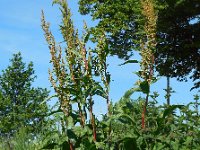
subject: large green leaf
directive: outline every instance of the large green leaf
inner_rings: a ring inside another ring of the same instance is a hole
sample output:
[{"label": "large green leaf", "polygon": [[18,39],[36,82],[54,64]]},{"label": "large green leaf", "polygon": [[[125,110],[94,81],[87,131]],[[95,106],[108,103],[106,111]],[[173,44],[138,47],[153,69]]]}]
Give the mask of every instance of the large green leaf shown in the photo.
[{"label": "large green leaf", "polygon": [[163,118],[165,118],[167,116],[172,115],[177,108],[179,108],[180,109],[184,107],[184,105],[170,105],[172,106],[168,106],[165,110],[163,114]]},{"label": "large green leaf", "polygon": [[56,143],[50,143],[46,144],[43,148],[42,146],[42,149],[53,149],[57,146],[59,145]]},{"label": "large green leaf", "polygon": [[94,96],[92,95],[98,95],[106,99],[107,97],[107,95],[105,91],[102,87],[98,82],[94,82],[92,86],[91,86],[87,89],[85,95],[86,93],[86,97],[90,95]]},{"label": "large green leaf", "polygon": [[49,100],[55,97],[58,97],[57,94],[55,94],[53,95],[48,97],[43,100],[40,104],[41,105],[48,101]]},{"label": "large green leaf", "polygon": [[125,136],[124,138],[118,141],[119,145],[120,150],[121,149],[128,150],[139,150],[139,147],[137,145],[137,141],[136,137],[132,136],[133,137],[129,136]]},{"label": "large green leaf", "polygon": [[150,87],[148,82],[146,81],[142,81],[144,82],[141,82],[139,86],[140,86],[142,92],[146,94],[149,94],[150,90]]},{"label": "large green leaf", "polygon": [[137,92],[141,91],[140,88],[133,88],[129,89],[129,90],[125,92],[124,96],[121,98],[128,99],[129,99],[131,95],[135,92]]},{"label": "large green leaf", "polygon": [[72,129],[68,129],[67,131],[67,135],[69,139],[73,139],[76,140],[77,138],[77,136]]},{"label": "large green leaf", "polygon": [[[135,123],[131,116],[130,116],[126,114],[118,114],[117,116],[116,114],[114,118],[117,119],[123,123],[127,123],[125,124],[130,123],[133,125],[135,124]],[[124,121],[124,119],[125,119],[125,120]]]},{"label": "large green leaf", "polygon": [[70,147],[69,142],[65,141],[61,144],[62,150],[70,150]]}]

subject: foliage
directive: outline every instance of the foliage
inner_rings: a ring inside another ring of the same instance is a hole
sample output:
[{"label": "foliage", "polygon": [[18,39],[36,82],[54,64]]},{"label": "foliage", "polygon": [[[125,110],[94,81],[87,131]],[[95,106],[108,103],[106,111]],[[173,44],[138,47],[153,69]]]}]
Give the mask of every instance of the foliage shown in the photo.
[{"label": "foliage", "polygon": [[[36,88],[32,88],[31,85],[35,78],[32,63],[30,63],[26,69],[20,54],[15,54],[11,61],[12,65],[7,68],[0,77],[1,129],[1,145],[0,149],[14,149],[19,150],[28,149],[55,149],[62,150],[66,149],[89,150],[142,150],[146,149],[151,150],[186,149],[197,150],[200,146],[200,142],[199,138],[200,134],[199,101],[199,94],[194,95],[194,101],[186,105],[170,105],[170,103],[162,105],[158,105],[158,93],[152,91],[151,86],[157,79],[154,74],[155,61],[160,57],[156,54],[158,50],[159,41],[156,36],[160,31],[163,18],[159,18],[161,13],[168,11],[168,5],[172,6],[176,3],[177,7],[184,5],[187,1],[173,1],[167,0],[160,4],[159,1],[145,0],[138,1],[134,0],[118,1],[114,2],[109,0],[104,1],[96,0],[80,0],[81,8],[82,12],[87,13],[92,12],[94,18],[100,18],[100,22],[96,29],[88,29],[85,24],[83,37],[81,39],[78,30],[76,30],[71,19],[71,13],[65,0],[54,0],[52,4],[58,4],[62,15],[62,21],[60,25],[60,30],[63,38],[63,42],[57,42],[51,32],[49,23],[46,22],[43,11],[41,20],[43,32],[50,50],[52,68],[49,72],[49,79],[56,94],[47,98],[48,94],[47,89]],[[121,37],[117,40],[123,40],[127,38],[132,38],[138,42],[128,46],[129,41],[124,44],[120,44],[120,51],[126,47],[130,48],[137,48],[141,56],[141,60],[128,60],[120,65],[125,65],[129,63],[139,63],[141,68],[137,73],[139,79],[132,88],[127,91],[118,102],[112,104],[109,96],[111,76],[108,70],[107,58],[116,45],[110,45],[111,40],[106,37],[114,38],[122,28],[122,34],[128,34],[127,37]],[[106,101],[107,113],[102,115],[102,119],[98,120],[93,111],[93,106],[97,98]],[[46,101],[53,97],[58,97],[58,102],[47,112]],[[96,42],[96,47],[92,49],[87,47],[87,42],[90,39]],[[169,85],[165,98],[169,101],[170,96],[173,92]],[[131,97],[137,92],[141,93],[138,98]],[[109,17],[105,14],[111,15],[112,23],[105,19]],[[133,18],[127,17],[129,12],[133,12]],[[123,32],[131,28],[135,33]],[[136,24],[125,24],[131,19]],[[118,8],[120,13],[116,16],[115,12]],[[4,135],[11,135],[8,140]],[[133,3],[135,7],[130,8]],[[112,17],[116,17],[114,22]],[[117,18],[121,16],[125,18]]]},{"label": "foliage", "polygon": [[[200,69],[199,64],[199,60],[200,56],[199,49],[200,45],[199,40],[199,26],[200,2],[197,0],[189,1],[191,0],[153,0],[155,8],[157,11],[158,18],[156,28],[156,36],[157,40],[156,53],[154,53],[155,59],[156,70],[162,75],[173,77],[177,77],[180,81],[187,80],[186,76],[192,73],[190,78],[195,81],[194,88],[198,88],[200,84],[199,79]],[[143,25],[144,27],[144,17],[141,9],[142,7],[142,1],[134,0],[124,0],[122,1],[118,0],[114,1],[110,0],[80,0],[79,3],[80,4],[79,11],[83,14],[90,14],[94,19],[99,21],[98,25],[91,30],[95,37],[99,31],[104,30],[107,32],[107,37],[109,44],[111,54],[117,55],[121,58],[127,59],[133,52],[133,50],[138,50],[139,42],[144,32]]]},{"label": "foliage", "polygon": [[29,63],[27,67],[25,63],[22,62],[22,58],[20,53],[14,54],[12,59],[10,60],[11,64],[7,69],[3,70],[0,76],[0,131],[0,135],[4,137],[9,138],[13,136],[21,127],[26,127],[28,132],[34,135],[38,132],[42,124],[42,120],[43,120],[47,112],[47,107],[46,103],[39,105],[48,95],[47,89],[37,88],[32,87],[31,83],[32,84],[36,76],[34,76],[33,64]]},{"label": "foliage", "polygon": [[[160,41],[157,47],[156,57],[158,58],[156,61],[157,69],[161,75],[168,75],[172,77],[178,77],[179,80],[187,80],[185,76],[190,75],[191,71],[192,73],[190,78],[196,82],[193,88],[197,88],[200,87],[199,77],[200,75],[200,68],[199,64],[200,60],[199,61],[200,54],[199,49],[200,45],[199,40],[199,29],[200,21],[199,23],[200,6],[200,2],[197,0],[192,1],[186,0],[182,1],[178,0],[175,1],[169,0],[166,1],[167,4],[165,8],[159,11],[158,26],[158,36]],[[165,69],[164,71],[163,66]]]},{"label": "foliage", "polygon": [[[114,106],[114,113],[116,117],[113,127],[113,134],[115,135],[117,142],[116,142],[120,149],[165,149],[198,149],[199,145],[199,141],[198,137],[200,133],[199,127],[200,119],[196,111],[189,109],[195,104],[190,102],[187,106],[179,105],[175,105],[167,106],[169,105],[161,106],[156,106],[157,104],[156,100],[151,101],[147,107],[148,112],[146,120],[146,128],[142,129],[140,125],[141,115],[142,102],[144,99],[133,100],[129,97],[123,98]],[[131,148],[129,146],[135,146]]]},{"label": "foliage", "polygon": [[[41,146],[39,140],[39,138],[36,139],[38,140],[33,139],[31,133],[28,133],[27,128],[23,127],[19,129],[18,132],[15,133],[10,139],[6,139],[2,138],[0,140],[0,149],[3,150],[12,150],[10,149],[19,150],[38,150]],[[39,137],[38,135],[36,136]],[[40,133],[36,133],[38,134]]]},{"label": "foliage", "polygon": [[123,1],[117,0],[118,1],[107,0],[103,1],[99,0],[90,0],[92,1],[84,0],[80,0],[79,3],[80,4],[79,11],[83,14],[90,14],[93,18],[94,19],[98,19],[99,23],[96,27],[92,29],[94,33],[94,38],[99,31],[104,30],[108,33],[108,37],[111,54],[118,54],[119,57],[128,59],[130,57],[128,57],[132,51],[132,49],[137,47],[139,43],[133,43],[131,39],[135,39],[139,40],[139,39],[138,35],[134,34],[140,29],[138,22],[136,20],[141,18],[138,14],[142,13],[141,12],[140,8],[140,4],[138,0],[127,0]]}]

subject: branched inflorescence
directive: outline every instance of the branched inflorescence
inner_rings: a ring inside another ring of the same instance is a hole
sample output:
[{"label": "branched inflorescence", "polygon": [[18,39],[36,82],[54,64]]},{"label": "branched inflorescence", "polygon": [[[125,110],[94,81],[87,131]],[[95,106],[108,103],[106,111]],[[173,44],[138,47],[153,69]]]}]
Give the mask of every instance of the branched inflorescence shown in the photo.
[{"label": "branched inflorescence", "polygon": [[[154,70],[154,56],[156,45],[156,31],[157,15],[155,9],[153,0],[141,0],[141,12],[144,17],[144,26],[143,30],[144,32],[144,36],[141,38],[140,43],[141,52],[140,53],[142,57],[141,64],[141,77],[147,82],[149,87],[152,81]],[[142,128],[145,128],[145,122],[146,108],[148,103],[149,93],[149,91],[146,96],[146,101],[144,105],[142,116]]]},{"label": "branched inflorescence", "polygon": [[[96,133],[95,116],[93,112],[93,107],[94,101],[92,96],[97,95],[107,99],[108,107],[110,103],[108,98],[110,76],[108,75],[107,68],[106,59],[107,55],[103,55],[103,50],[105,47],[102,42],[106,42],[100,38],[99,41],[98,48],[93,51],[88,51],[86,48],[86,43],[88,39],[89,33],[85,33],[82,40],[79,39],[78,31],[74,29],[73,23],[71,19],[71,14],[69,9],[65,0],[55,0],[54,3],[59,4],[62,15],[62,22],[60,28],[64,41],[66,47],[57,44],[49,28],[49,24],[45,20],[43,12],[42,13],[42,27],[44,31],[46,40],[49,46],[51,57],[51,62],[53,66],[53,70],[49,70],[49,79],[56,93],[60,103],[60,107],[64,113],[67,118],[72,117],[74,112],[72,105],[76,105],[78,110],[79,119],[78,121],[83,129],[86,123],[87,111],[90,117],[90,122],[92,125],[93,138],[96,142]],[[105,91],[99,82],[95,81],[94,77],[95,75],[95,71],[99,72],[102,78],[102,82],[105,86]],[[72,143],[69,140],[69,144],[71,144],[71,149],[73,149]],[[98,68],[98,70],[93,71],[94,68]],[[68,121],[65,125],[69,126]],[[86,24],[85,28],[87,32]],[[100,67],[94,67],[96,66],[102,66]]]},{"label": "branched inflorescence", "polygon": [[153,0],[141,0],[142,12],[143,15],[145,19],[144,28],[144,37],[142,38],[140,43],[141,47],[141,54],[142,58],[141,65],[141,69],[143,70],[143,74],[142,77],[147,80],[150,85],[153,74],[154,56],[156,44],[156,29],[157,15],[154,6]]}]

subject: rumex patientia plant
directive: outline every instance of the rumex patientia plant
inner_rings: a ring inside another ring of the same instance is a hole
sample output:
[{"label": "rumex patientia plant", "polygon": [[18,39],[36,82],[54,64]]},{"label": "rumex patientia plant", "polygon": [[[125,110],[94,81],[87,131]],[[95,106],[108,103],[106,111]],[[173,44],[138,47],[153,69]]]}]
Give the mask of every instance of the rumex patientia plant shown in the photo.
[{"label": "rumex patientia plant", "polygon": [[[69,138],[72,137],[70,133],[76,134],[75,129],[80,126],[84,130],[88,125],[88,121],[87,117],[89,116],[89,123],[92,127],[91,128],[92,132],[93,142],[97,142],[97,135],[95,117],[93,110],[94,99],[93,98],[94,95],[98,95],[107,100],[108,110],[108,114],[110,114],[109,110],[110,104],[109,95],[109,91],[110,75],[107,70],[107,66],[106,59],[107,55],[103,51],[106,47],[106,42],[103,33],[99,40],[96,49],[92,50],[87,50],[86,45],[89,37],[89,33],[87,29],[86,24],[85,26],[86,34],[85,32],[82,39],[79,38],[79,33],[75,28],[71,19],[71,14],[67,4],[65,0],[55,0],[52,4],[59,4],[62,15],[62,22],[60,26],[60,30],[63,37],[64,42],[62,44],[57,44],[54,37],[51,32],[49,24],[45,20],[44,14],[42,11],[42,27],[44,31],[46,40],[48,44],[51,56],[51,62],[53,69],[49,71],[49,79],[55,91],[60,103],[60,108],[63,112],[65,116],[65,122],[61,125],[66,131],[67,142],[71,150],[75,148],[78,142],[73,139],[78,139],[78,135],[74,138]],[[96,81],[95,78],[96,74],[100,75],[101,83]]]},{"label": "rumex patientia plant", "polygon": [[146,91],[146,99],[143,110],[142,115],[142,127],[144,130],[145,126],[145,121],[146,109],[148,102],[150,90],[150,84],[152,83],[154,72],[154,56],[156,45],[156,28],[157,16],[153,0],[141,0],[141,12],[144,17],[145,22],[143,27],[144,35],[140,40],[140,53],[142,57],[141,64],[141,76],[144,80],[143,83],[144,85],[147,84],[149,88]]},{"label": "rumex patientia plant", "polygon": [[[141,57],[140,66],[141,70],[136,73],[139,77],[140,79],[135,83],[138,87],[131,89],[136,91],[143,92],[146,96],[145,101],[142,113],[142,123],[141,125],[144,130],[145,128],[145,122],[146,108],[148,104],[150,93],[150,85],[155,82],[156,78],[154,76],[154,68],[155,60],[154,55],[156,48],[157,39],[156,38],[156,31],[157,25],[156,27],[157,19],[157,11],[155,7],[155,2],[152,0],[140,0],[139,5],[140,3],[140,8],[139,12],[140,14],[140,18],[136,20],[140,27],[138,31],[138,33],[134,33],[139,37],[137,42],[139,46],[138,47],[139,53]],[[129,60],[123,64],[130,63],[138,63],[138,61],[136,60]]]},{"label": "rumex patientia plant", "polygon": [[157,11],[155,7],[155,3],[154,0],[140,0],[138,4],[139,4],[139,14],[140,17],[136,20],[139,25],[139,27],[138,32],[135,33],[139,39],[135,41],[138,46],[137,49],[138,50],[141,57],[141,61],[135,60],[129,60],[122,64],[123,65],[129,63],[140,63],[140,70],[136,73],[140,79],[136,82],[136,87],[134,87],[129,91],[136,92],[141,92],[145,94],[146,96],[144,105],[142,113],[142,119],[141,123],[142,129],[145,129],[145,121],[146,111],[150,95],[150,85],[156,81],[156,79],[154,76],[154,67],[155,61],[154,54],[156,50],[157,39],[156,38],[156,31],[157,25],[156,27],[157,19]]}]

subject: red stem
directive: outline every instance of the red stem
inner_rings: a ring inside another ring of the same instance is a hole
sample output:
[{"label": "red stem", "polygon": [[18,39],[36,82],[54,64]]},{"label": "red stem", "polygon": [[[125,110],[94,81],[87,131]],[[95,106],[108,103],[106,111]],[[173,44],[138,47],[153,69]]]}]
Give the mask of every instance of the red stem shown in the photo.
[{"label": "red stem", "polygon": [[145,119],[147,107],[149,94],[147,94],[145,103],[143,107],[142,118],[142,129],[145,129]]},{"label": "red stem", "polygon": [[81,117],[81,122],[80,123],[83,128],[85,124],[85,118],[82,111],[80,103],[78,103],[79,113],[80,119]]},{"label": "red stem", "polygon": [[[148,102],[149,94],[149,92],[146,96],[146,100],[144,106],[143,105],[142,119],[142,129],[145,129],[145,119]],[[149,87],[153,76],[154,67],[153,69],[153,67],[155,60],[154,55],[152,55],[152,61],[150,67],[149,75],[149,79],[147,80],[149,85]]]},{"label": "red stem", "polygon": [[70,150],[74,150],[73,145],[70,141],[69,139],[68,142],[70,146]]},{"label": "red stem", "polygon": [[89,109],[91,122],[93,130],[93,138],[95,142],[96,140],[96,130],[95,119],[93,113],[93,109],[92,105],[93,106],[92,99],[91,95],[89,99],[90,108]]}]

